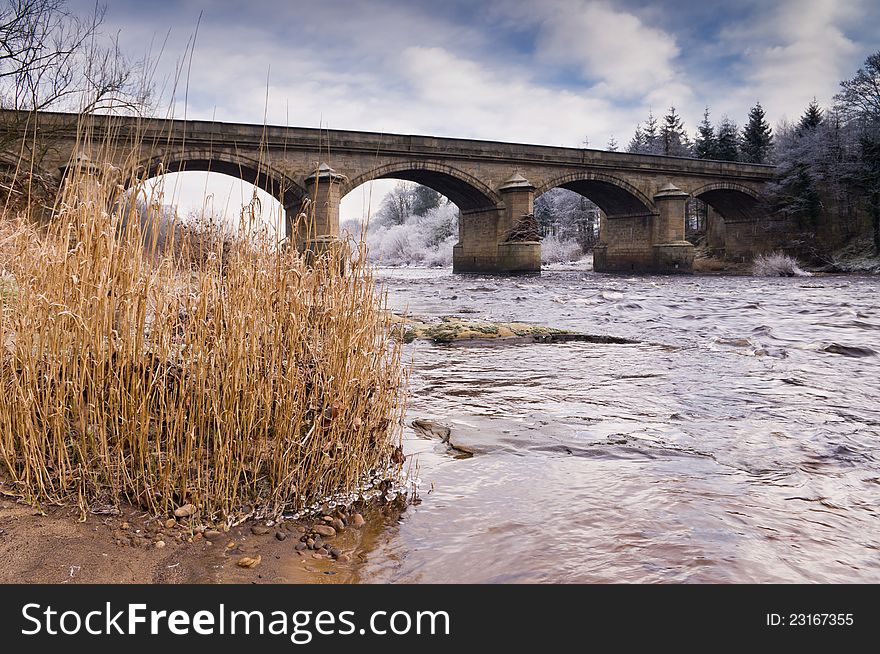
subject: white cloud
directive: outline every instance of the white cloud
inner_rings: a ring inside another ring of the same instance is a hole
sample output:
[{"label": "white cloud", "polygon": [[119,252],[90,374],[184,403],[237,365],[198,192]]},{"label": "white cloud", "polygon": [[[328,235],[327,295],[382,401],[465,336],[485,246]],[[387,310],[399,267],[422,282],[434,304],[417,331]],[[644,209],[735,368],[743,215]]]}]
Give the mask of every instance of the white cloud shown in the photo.
[{"label": "white cloud", "polygon": [[634,14],[615,9],[609,2],[558,2],[538,3],[536,9],[543,17],[536,56],[561,64],[579,66],[585,78],[599,81],[592,91],[604,96],[621,97],[640,97],[655,93],[665,85],[678,79],[675,62],[680,52],[674,36],[658,28],[646,25]]},{"label": "white cloud", "polygon": [[749,21],[731,26],[721,32],[721,40],[729,50],[738,50],[744,54],[740,72],[742,83],[731,89],[728,101],[742,114],[759,99],[771,117],[796,119],[814,96],[825,106],[829,106],[841,80],[856,72],[850,69],[861,48],[845,34],[842,26],[859,14],[856,3],[844,3],[837,0],[788,0],[781,3],[767,6],[767,11],[756,14]]}]

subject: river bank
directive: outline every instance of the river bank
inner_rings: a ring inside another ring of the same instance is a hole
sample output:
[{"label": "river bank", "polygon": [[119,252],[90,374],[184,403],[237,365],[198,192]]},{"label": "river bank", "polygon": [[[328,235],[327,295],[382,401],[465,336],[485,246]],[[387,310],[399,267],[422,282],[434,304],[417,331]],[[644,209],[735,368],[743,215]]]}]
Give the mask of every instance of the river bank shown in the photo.
[{"label": "river bank", "polygon": [[210,528],[184,518],[156,518],[127,505],[115,516],[90,515],[82,522],[76,507],[46,507],[42,512],[13,498],[0,489],[0,583],[171,583],[332,583],[352,581],[371,541],[384,529],[386,521],[396,521],[402,507],[400,503],[371,508],[345,516],[335,512],[330,522],[323,520],[250,521],[227,529]]}]

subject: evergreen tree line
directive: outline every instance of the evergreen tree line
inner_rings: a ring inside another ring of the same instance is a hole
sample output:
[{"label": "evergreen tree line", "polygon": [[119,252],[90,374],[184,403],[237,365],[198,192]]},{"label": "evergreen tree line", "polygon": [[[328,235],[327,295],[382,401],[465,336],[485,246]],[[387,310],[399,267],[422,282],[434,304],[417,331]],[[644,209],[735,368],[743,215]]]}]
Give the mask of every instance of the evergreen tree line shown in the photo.
[{"label": "evergreen tree line", "polygon": [[[660,122],[650,111],[644,125],[638,124],[626,152],[638,154],[654,154],[717,160],[759,163],[769,163],[772,155],[773,135],[760,102],[750,109],[747,125],[741,130],[735,122],[725,115],[716,127],[711,123],[709,107],[705,108],[702,121],[699,125],[694,140],[690,139],[682,119],[673,105],[666,114]],[[616,152],[618,144],[609,142],[608,149]]]},{"label": "evergreen tree line", "polygon": [[[644,124],[639,124],[627,148],[628,152],[690,157],[703,159],[777,164],[777,177],[770,187],[767,200],[771,211],[794,219],[809,238],[822,228],[831,229],[840,240],[864,230],[863,216],[868,215],[875,253],[880,254],[880,51],[868,57],[853,78],[843,81],[831,107],[823,108],[813,98],[796,123],[781,122],[774,135],[766,119],[764,110],[759,101],[751,109],[743,129],[725,115],[717,126],[712,124],[708,106],[692,141],[673,105],[659,122],[651,111]],[[612,141],[607,149],[617,151],[617,143]]]}]

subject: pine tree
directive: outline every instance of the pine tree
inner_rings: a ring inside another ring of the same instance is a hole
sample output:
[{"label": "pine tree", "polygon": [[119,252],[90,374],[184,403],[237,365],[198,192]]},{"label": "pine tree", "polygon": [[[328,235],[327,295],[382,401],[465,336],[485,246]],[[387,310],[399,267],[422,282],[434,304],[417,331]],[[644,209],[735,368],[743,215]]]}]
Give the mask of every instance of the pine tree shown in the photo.
[{"label": "pine tree", "polygon": [[678,114],[674,106],[670,106],[669,112],[666,115],[660,130],[660,142],[663,154],[673,156],[686,156],[690,154],[690,144],[681,118]]},{"label": "pine tree", "polygon": [[606,150],[612,152],[618,152],[618,143],[615,138],[613,134],[612,134],[606,146]]},{"label": "pine tree", "polygon": [[749,112],[749,120],[742,133],[741,153],[743,161],[754,163],[766,163],[772,144],[772,133],[770,127],[765,118],[765,113],[759,101]]},{"label": "pine tree", "polygon": [[717,131],[715,155],[712,159],[727,161],[738,161],[738,151],[737,147],[739,130],[735,122],[731,121],[728,117],[723,116]]},{"label": "pine tree", "polygon": [[808,131],[813,130],[819,126],[824,119],[824,111],[818,106],[815,96],[808,106],[801,118],[797,128],[799,135]]},{"label": "pine tree", "polygon": [[646,141],[644,132],[639,124],[636,128],[633,136],[627,148],[627,153],[638,154],[646,152]]},{"label": "pine tree", "polygon": [[644,136],[645,152],[647,153],[656,154],[660,152],[660,135],[658,129],[658,123],[651,110],[649,110],[649,115],[646,121],[644,131],[643,129]]},{"label": "pine tree", "polygon": [[696,157],[702,159],[714,159],[716,152],[716,141],[715,132],[709,118],[709,109],[707,105],[704,111],[703,119],[698,127],[694,149]]}]

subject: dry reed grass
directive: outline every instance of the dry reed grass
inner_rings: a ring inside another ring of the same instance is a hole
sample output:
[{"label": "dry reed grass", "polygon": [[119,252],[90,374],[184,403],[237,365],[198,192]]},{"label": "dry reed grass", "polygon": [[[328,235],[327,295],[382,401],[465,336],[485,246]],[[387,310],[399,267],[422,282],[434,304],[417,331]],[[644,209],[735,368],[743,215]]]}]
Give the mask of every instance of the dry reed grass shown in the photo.
[{"label": "dry reed grass", "polygon": [[370,481],[393,479],[401,470],[400,440],[406,377],[381,293],[377,293],[364,257],[354,258],[344,244],[309,260],[263,236],[212,240],[213,248],[172,229],[163,232],[172,245],[160,248],[119,182],[136,169],[121,171],[80,161],[70,169],[48,228],[4,215],[0,259],[6,287],[0,320],[0,458],[18,493],[33,504],[77,502],[83,511],[103,512],[128,501],[156,514],[167,514],[185,503],[197,506],[202,520],[235,522],[249,516],[275,516],[288,511],[300,511],[330,496],[362,492]]}]

